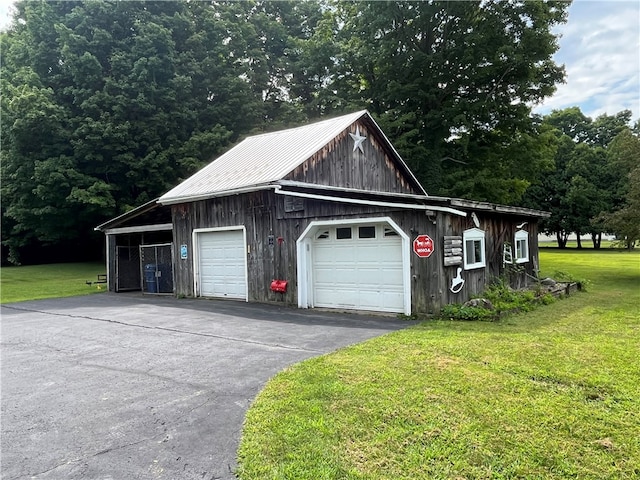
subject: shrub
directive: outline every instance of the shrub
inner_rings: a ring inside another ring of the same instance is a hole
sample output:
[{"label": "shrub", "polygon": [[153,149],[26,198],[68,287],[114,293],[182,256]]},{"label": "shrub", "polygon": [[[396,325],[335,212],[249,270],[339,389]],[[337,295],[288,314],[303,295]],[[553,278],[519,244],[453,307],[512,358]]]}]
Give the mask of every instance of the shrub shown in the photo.
[{"label": "shrub", "polygon": [[556,300],[554,296],[549,293],[546,293],[538,298],[540,303],[544,305],[548,305],[552,303]]},{"label": "shrub", "polygon": [[444,319],[470,321],[492,321],[496,319],[496,312],[482,307],[465,306],[460,304],[450,304],[443,307],[440,313],[440,317]]},{"label": "shrub", "polygon": [[488,300],[493,306],[493,310],[479,306],[474,306],[459,304],[446,305],[441,309],[440,318],[452,320],[471,321],[492,321],[511,313],[531,311],[539,305],[549,305],[555,301],[555,296],[545,292],[539,286],[533,290],[513,290],[504,279],[497,279],[484,293],[481,298]]},{"label": "shrub", "polygon": [[574,283],[578,284],[578,288],[583,291],[587,291],[587,287],[590,283],[588,280],[576,277],[573,275],[563,271],[555,271],[553,274],[553,278],[558,281],[563,282],[570,283]]}]

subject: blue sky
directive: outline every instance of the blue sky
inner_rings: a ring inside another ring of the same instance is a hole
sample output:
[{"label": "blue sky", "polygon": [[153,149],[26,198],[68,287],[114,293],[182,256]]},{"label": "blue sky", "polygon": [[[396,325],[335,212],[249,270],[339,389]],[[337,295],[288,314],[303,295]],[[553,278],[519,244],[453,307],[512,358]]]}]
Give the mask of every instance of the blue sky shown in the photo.
[{"label": "blue sky", "polygon": [[556,32],[561,34],[559,41],[560,48],[554,57],[557,63],[565,65],[567,75],[566,83],[558,86],[556,94],[534,109],[535,113],[545,114],[554,109],[561,109],[573,106],[580,106],[583,113],[593,118],[604,113],[611,115],[625,109],[631,110],[634,120],[640,118],[640,3],[636,0],[575,0],[570,7],[567,23],[557,28]]},{"label": "blue sky", "polygon": [[[640,118],[640,2],[636,0],[575,0],[569,10],[568,22],[555,30],[562,36],[559,40],[560,49],[555,56],[556,63],[565,65],[567,76],[566,83],[559,85],[556,93],[534,108],[535,113],[545,114],[555,109],[579,106],[586,115],[593,118],[604,113],[611,115],[625,109],[631,109],[634,120]],[[12,0],[0,0],[0,29],[8,23],[9,10]]]}]

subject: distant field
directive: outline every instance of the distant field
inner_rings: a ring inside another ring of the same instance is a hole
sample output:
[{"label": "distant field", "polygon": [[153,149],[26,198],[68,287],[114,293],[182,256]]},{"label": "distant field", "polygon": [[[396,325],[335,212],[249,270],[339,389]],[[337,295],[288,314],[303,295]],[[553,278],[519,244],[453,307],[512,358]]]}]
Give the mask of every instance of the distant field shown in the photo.
[{"label": "distant field", "polygon": [[[608,240],[602,240],[601,245],[601,250],[607,249],[611,249],[618,243]],[[557,241],[540,241],[539,244],[540,247],[544,247],[557,248]],[[593,243],[590,239],[588,240],[582,240],[582,249],[593,249]],[[567,248],[572,249],[577,249],[577,243],[574,239],[567,242]]]},{"label": "distant field", "polygon": [[2,267],[0,274],[0,303],[10,303],[28,300],[85,295],[105,291],[105,285],[95,286],[85,285],[87,280],[93,281],[97,280],[97,275],[105,273],[105,265],[99,261],[90,263],[77,263]]},{"label": "distant field", "polygon": [[637,386],[640,375],[640,251],[543,249],[539,257],[544,276],[560,271],[589,281],[588,291],[497,322],[471,322],[431,321],[295,365],[275,376],[261,392],[247,414],[239,452],[240,480],[279,479],[417,480],[448,479],[612,479],[640,479],[640,391]]}]

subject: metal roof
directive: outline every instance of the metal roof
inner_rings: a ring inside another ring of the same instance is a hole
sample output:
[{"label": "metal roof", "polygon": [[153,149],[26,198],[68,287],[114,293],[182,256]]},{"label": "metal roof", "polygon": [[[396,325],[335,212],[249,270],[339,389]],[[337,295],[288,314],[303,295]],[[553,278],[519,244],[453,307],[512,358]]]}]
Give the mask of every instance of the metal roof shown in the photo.
[{"label": "metal roof", "polygon": [[321,149],[336,136],[362,117],[366,115],[370,117],[366,109],[354,113],[295,128],[248,137],[237,145],[171,190],[159,198],[161,204],[173,204],[202,199],[236,191],[245,191],[260,186],[265,186],[282,179],[288,174]]},{"label": "metal roof", "polygon": [[332,139],[361,117],[367,114],[366,110],[339,117],[295,128],[249,137],[159,198],[159,202],[165,204],[176,203],[209,196],[218,193],[266,184],[282,179],[293,170],[318,151]]},{"label": "metal roof", "polygon": [[[113,218],[94,228],[95,231],[103,231],[114,226],[136,217],[156,208],[161,208],[158,204],[158,197],[148,202],[118,216]],[[171,218],[170,210],[167,208],[168,216],[169,221]]]}]

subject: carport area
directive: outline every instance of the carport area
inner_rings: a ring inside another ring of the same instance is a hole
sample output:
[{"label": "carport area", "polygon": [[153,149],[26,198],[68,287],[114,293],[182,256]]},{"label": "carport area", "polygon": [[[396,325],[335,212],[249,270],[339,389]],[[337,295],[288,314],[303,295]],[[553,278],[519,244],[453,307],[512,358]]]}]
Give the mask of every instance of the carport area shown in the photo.
[{"label": "carport area", "polygon": [[10,304],[1,307],[1,478],[78,479],[232,479],[244,415],[255,396],[273,375],[290,364],[408,326],[407,322],[390,317],[370,317],[353,314],[338,314],[240,302],[184,299],[108,293],[91,296]]}]

